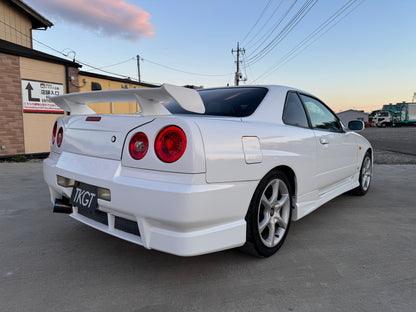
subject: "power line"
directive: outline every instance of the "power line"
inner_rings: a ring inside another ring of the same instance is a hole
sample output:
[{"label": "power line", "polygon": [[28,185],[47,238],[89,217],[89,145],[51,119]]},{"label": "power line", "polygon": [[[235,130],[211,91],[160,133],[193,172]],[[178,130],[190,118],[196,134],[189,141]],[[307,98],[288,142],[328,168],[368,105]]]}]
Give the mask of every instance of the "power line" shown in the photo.
[{"label": "power line", "polygon": [[[85,66],[108,74],[117,76],[129,79],[132,77],[125,75],[123,75],[104,70],[103,68],[111,67],[125,63],[132,60],[137,58],[132,57],[124,61],[109,65],[101,67],[95,66],[81,60],[77,59],[76,62]],[[228,76],[233,73],[221,74],[205,74],[189,72],[180,70],[166,65],[160,64],[150,60],[141,58],[141,59],[153,64],[172,70],[188,74],[202,76]],[[21,34],[31,39],[37,43],[52,50],[57,53],[65,57],[69,56],[68,55],[36,39],[31,37],[12,26],[0,20],[0,22],[16,31]],[[75,62],[75,56],[73,60]]]},{"label": "power line", "polygon": [[285,27],[259,52],[253,56],[248,56],[247,61],[248,64],[251,65],[258,62],[268,54],[280,43],[284,40],[287,36],[298,24],[310,11],[317,2],[319,0],[307,0]]},{"label": "power line", "polygon": [[[300,43],[296,46],[284,56],[275,64],[268,70],[253,81],[253,83],[259,79],[264,78],[268,76],[280,68],[296,56],[305,50],[325,34],[331,29],[336,26],[339,22],[347,16],[365,1],[364,0],[355,7],[349,12],[339,19],[335,24],[331,25],[330,24],[350,7],[358,0],[350,0],[341,8],[317,28],[310,34]],[[320,35],[317,37],[315,36]]]},{"label": "power line", "polygon": [[[250,44],[255,38],[254,36],[247,44],[249,49],[253,46],[257,45],[257,49],[256,47],[252,52],[252,54],[258,50],[276,30],[280,25],[282,22],[288,15],[295,5],[297,1],[298,0],[294,0],[290,5],[288,9],[285,12],[276,22],[268,32],[263,36],[257,39],[255,43],[251,45]],[[274,15],[279,7],[281,6],[279,5],[275,10],[273,13],[263,26],[256,34],[256,37],[261,31],[267,24]],[[257,43],[262,42],[259,44]]]},{"label": "power line", "polygon": [[[63,52],[56,49],[28,35],[17,29],[11,25],[6,23],[5,22],[0,20],[0,22],[12,29],[32,40],[37,43],[52,50],[53,51],[66,57],[69,55],[64,53]],[[131,78],[127,76],[114,73],[103,70],[95,66],[90,65],[85,62],[79,61],[81,60],[76,60],[76,62],[91,68],[110,74],[130,79]],[[75,61],[75,57],[74,60],[72,61]],[[64,51],[66,50],[65,48]]]},{"label": "power line", "polygon": [[341,16],[343,14],[355,4],[358,0],[350,0],[346,3],[338,10],[320,25],[312,32],[308,35],[299,43],[286,54],[276,63],[272,67],[251,82],[254,83],[260,79],[268,76],[284,65],[296,56],[305,50],[311,45],[319,39],[335,26],[342,20],[359,7],[365,0],[363,0],[354,7],[348,12],[345,15]]},{"label": "power line", "polygon": [[246,61],[244,57],[243,56],[243,61],[242,59],[243,65],[243,71],[244,69],[246,80],[245,78],[244,82],[248,80],[247,77],[249,76],[247,72],[247,68],[250,73],[252,77],[253,76],[254,76],[250,66],[247,63],[246,65]]},{"label": "power line", "polygon": [[76,62],[88,67],[108,74],[117,76],[129,79],[131,80],[131,77],[126,75],[119,74],[104,70],[95,66],[89,64],[85,62],[81,61],[78,59]]},{"label": "power line", "polygon": [[[249,49],[253,46],[256,46],[260,41],[264,41],[266,36],[267,36],[266,40],[281,23],[287,16],[292,8],[296,4],[297,0],[294,0],[287,11],[282,15],[280,19],[278,19],[274,25],[269,30],[264,36],[260,37],[259,36],[261,32],[269,22],[274,16],[283,4],[284,0],[282,0],[279,4],[274,10],[273,12],[268,19],[252,38],[247,42],[245,46]],[[251,43],[257,38],[257,39],[252,45]]]},{"label": "power line", "polygon": [[255,55],[249,55],[247,59],[247,63],[251,65],[257,62],[263,58],[273,50],[279,43],[283,41],[286,37],[297,25],[306,15],[316,3],[318,0],[307,0],[303,5],[296,13],[286,25],[267,45],[259,52]]},{"label": "power line", "polygon": [[123,64],[133,60],[137,60],[136,59],[135,57],[131,57],[131,58],[125,60],[114,64],[108,65],[101,67],[100,68],[100,69],[107,68]]},{"label": "power line", "polygon": [[39,41],[34,38],[33,38],[25,33],[24,33],[18,29],[17,29],[11,25],[1,20],[0,19],[0,23],[1,23],[17,32],[26,37],[29,39],[30,39],[56,52],[65,56],[63,53]]},{"label": "power line", "polygon": [[241,41],[243,44],[244,42],[245,38],[246,39],[256,26],[266,11],[267,9],[270,5],[272,0],[269,0],[255,23],[246,35]]},{"label": "power line", "polygon": [[231,73],[221,74],[204,74],[192,72],[185,71],[165,65],[149,60],[150,59],[140,58],[143,60],[155,65],[171,70],[187,74],[201,76],[213,77],[218,76],[229,76],[230,74]]}]

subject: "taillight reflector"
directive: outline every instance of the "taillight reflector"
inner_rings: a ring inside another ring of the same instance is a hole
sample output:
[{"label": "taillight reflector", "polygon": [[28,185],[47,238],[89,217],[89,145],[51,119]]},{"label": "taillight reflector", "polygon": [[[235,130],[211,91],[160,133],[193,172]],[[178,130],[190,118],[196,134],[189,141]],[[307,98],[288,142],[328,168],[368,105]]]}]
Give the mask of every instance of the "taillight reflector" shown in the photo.
[{"label": "taillight reflector", "polygon": [[186,149],[187,141],[186,135],[182,129],[176,126],[169,126],[162,129],[157,136],[155,142],[155,152],[157,156],[160,160],[164,162],[171,163],[176,161],[181,158],[184,153]]},{"label": "taillight reflector", "polygon": [[62,127],[60,128],[59,129],[56,139],[57,146],[60,147],[62,143],[63,137],[63,129]]},{"label": "taillight reflector", "polygon": [[149,144],[147,136],[142,132],[139,132],[134,135],[131,139],[129,145],[129,152],[132,158],[139,160],[143,158],[146,154],[147,153]]},{"label": "taillight reflector", "polygon": [[54,124],[52,134],[52,146],[55,142],[57,131],[57,120]]}]

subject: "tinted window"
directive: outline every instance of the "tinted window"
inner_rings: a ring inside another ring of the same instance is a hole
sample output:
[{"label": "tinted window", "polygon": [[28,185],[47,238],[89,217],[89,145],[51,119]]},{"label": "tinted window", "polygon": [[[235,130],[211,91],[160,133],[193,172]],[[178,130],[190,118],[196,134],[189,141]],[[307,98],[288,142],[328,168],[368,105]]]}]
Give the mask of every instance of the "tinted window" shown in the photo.
[{"label": "tinted window", "polygon": [[[234,117],[245,117],[251,115],[257,108],[267,93],[267,89],[263,88],[226,88],[222,89],[198,90],[204,104],[206,110],[203,115],[229,116]],[[189,112],[181,108],[176,102],[172,101],[165,106],[173,114],[194,114],[196,113]]]},{"label": "tinted window", "polygon": [[324,104],[317,100],[308,96],[300,95],[301,98],[304,103],[310,119],[313,129],[324,130],[334,132],[343,132],[342,127],[338,119]]},{"label": "tinted window", "polygon": [[290,125],[303,127],[308,128],[308,123],[307,118],[302,104],[297,94],[292,92],[290,92],[287,97],[283,113],[283,119],[284,123]]}]

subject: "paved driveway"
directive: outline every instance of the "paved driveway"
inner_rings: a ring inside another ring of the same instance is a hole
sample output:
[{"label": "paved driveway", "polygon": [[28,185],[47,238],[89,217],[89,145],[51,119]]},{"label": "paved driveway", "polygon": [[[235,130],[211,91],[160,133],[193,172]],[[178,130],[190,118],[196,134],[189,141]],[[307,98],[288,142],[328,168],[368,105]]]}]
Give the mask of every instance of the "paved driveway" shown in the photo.
[{"label": "paved driveway", "polygon": [[42,178],[41,162],[18,164],[0,163],[0,311],[167,311],[378,311],[415,311],[416,303],[416,196],[416,165],[401,166],[379,165],[375,167],[375,177],[370,191],[364,198],[344,194],[293,225],[283,248],[273,258],[257,259],[232,250],[191,258],[183,258],[145,249],[94,230],[62,214],[52,214],[47,187]]}]

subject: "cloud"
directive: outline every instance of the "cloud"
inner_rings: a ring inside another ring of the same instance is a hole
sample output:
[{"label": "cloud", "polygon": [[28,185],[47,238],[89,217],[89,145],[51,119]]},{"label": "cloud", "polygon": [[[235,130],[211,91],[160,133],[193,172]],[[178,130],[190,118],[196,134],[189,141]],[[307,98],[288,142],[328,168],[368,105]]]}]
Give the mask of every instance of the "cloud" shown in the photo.
[{"label": "cloud", "polygon": [[102,35],[121,37],[130,40],[138,41],[143,36],[152,38],[155,34],[155,27],[148,21],[151,15],[137,6],[128,3],[124,0],[31,0],[31,5],[34,9],[59,17],[63,20],[70,23],[81,25]]}]

